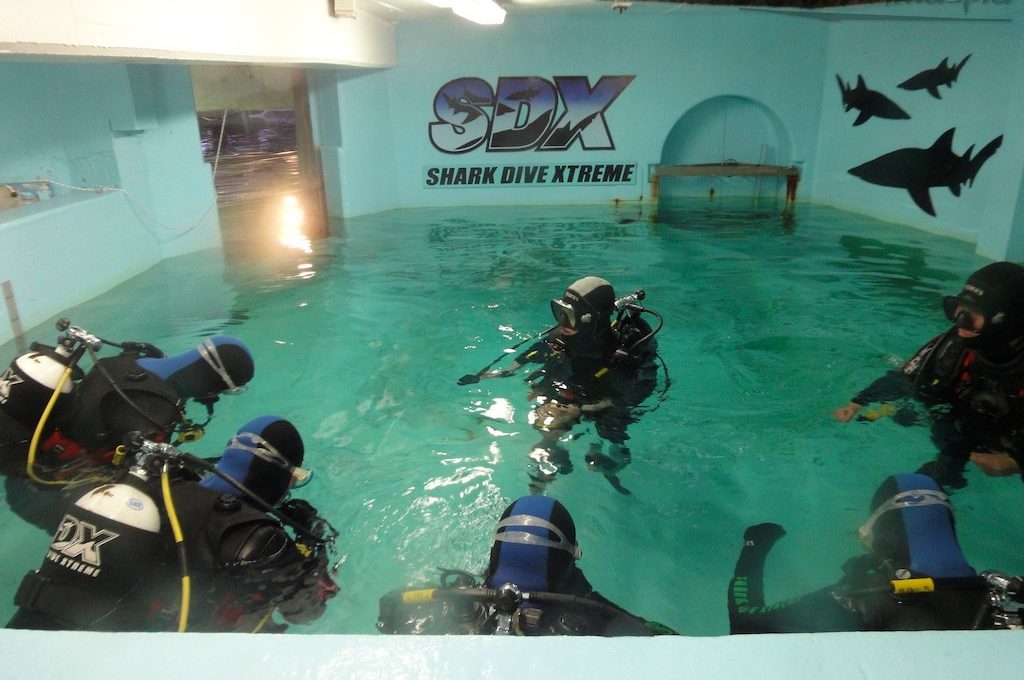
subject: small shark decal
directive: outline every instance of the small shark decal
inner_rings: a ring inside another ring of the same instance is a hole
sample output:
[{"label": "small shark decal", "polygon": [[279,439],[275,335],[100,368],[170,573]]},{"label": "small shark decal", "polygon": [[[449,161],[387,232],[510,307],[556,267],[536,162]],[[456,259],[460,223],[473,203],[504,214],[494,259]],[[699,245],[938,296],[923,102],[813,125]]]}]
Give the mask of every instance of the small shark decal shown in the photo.
[{"label": "small shark decal", "polygon": [[517,91],[507,95],[507,99],[515,101],[529,101],[536,97],[540,93],[539,89],[531,87],[527,89]]},{"label": "small shark decal", "polygon": [[460,98],[461,100],[470,104],[481,105],[490,105],[492,97],[488,94],[480,94],[472,91],[468,88],[464,86],[463,92]]},{"label": "small shark decal", "polygon": [[462,113],[466,115],[461,124],[465,125],[483,114],[480,109],[470,103],[464,98],[459,98],[453,97],[447,94],[443,95],[453,113]]},{"label": "small shark decal", "polygon": [[837,74],[836,78],[840,88],[843,104],[847,113],[852,109],[856,109],[860,112],[852,126],[858,126],[865,122],[873,116],[888,119],[910,119],[909,115],[889,98],[878,92],[867,88],[863,76],[858,76],[856,87],[852,88]]},{"label": "small shark decal", "polygon": [[948,63],[948,57],[943,59],[941,63],[935,68],[926,70],[921,72],[898,85],[899,88],[909,90],[927,90],[934,98],[942,99],[938,87],[945,84],[949,89],[957,79],[960,71],[972,55],[968,54],[959,64],[950,67]]},{"label": "small shark decal", "polygon": [[959,196],[963,183],[971,187],[980,168],[999,148],[1003,139],[1002,134],[990,142],[972,159],[973,145],[960,157],[951,150],[955,128],[951,128],[940,136],[929,149],[905,148],[888,153],[849,170],[850,174],[877,185],[906,189],[918,207],[930,215],[936,216],[929,192],[930,187],[948,187],[954,196]]}]

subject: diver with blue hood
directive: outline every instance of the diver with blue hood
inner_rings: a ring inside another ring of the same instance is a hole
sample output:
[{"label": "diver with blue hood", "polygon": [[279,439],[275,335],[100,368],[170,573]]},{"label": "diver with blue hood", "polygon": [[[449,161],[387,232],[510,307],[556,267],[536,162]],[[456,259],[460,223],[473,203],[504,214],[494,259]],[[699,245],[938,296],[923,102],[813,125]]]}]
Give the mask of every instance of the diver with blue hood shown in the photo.
[{"label": "diver with blue hood", "polygon": [[901,419],[911,411],[897,408],[890,403],[913,398],[927,405],[932,422],[932,438],[939,450],[937,458],[924,464],[918,471],[931,475],[948,487],[961,488],[967,484],[962,472],[969,459],[990,476],[1019,474],[1024,467],[1024,267],[1010,262],[994,262],[972,273],[958,295],[944,297],[944,312],[953,325],[920,348],[899,370],[891,371],[857,394],[849,403],[833,411],[834,418],[847,423],[867,405],[882,401],[883,407],[858,418],[870,420],[872,413],[892,412],[901,423],[913,423],[913,418]]},{"label": "diver with blue hood", "polygon": [[662,624],[646,621],[615,605],[595,591],[576,563],[582,556],[573,519],[563,504],[549,497],[535,494],[519,498],[504,510],[494,534],[488,565],[481,580],[466,571],[443,569],[440,586],[391,591],[381,598],[377,628],[385,634],[470,634],[531,636],[544,635],[647,636],[676,633]]},{"label": "diver with blue hood", "polygon": [[759,633],[974,629],[995,628],[989,580],[977,573],[964,557],[956,536],[954,514],[948,497],[934,479],[921,473],[888,476],[872,496],[870,517],[859,529],[860,540],[869,553],[849,560],[843,567],[844,576],[835,584],[804,596],[768,605],[764,596],[764,563],[773,544],[786,533],[780,525],[768,523],[749,527],[727,592],[731,633]]},{"label": "diver with blue hood", "polygon": [[[552,481],[559,472],[566,473],[572,470],[567,451],[561,443],[575,425],[582,421],[592,421],[600,441],[592,443],[585,457],[588,467],[602,472],[617,492],[629,494],[616,474],[630,462],[627,427],[638,419],[638,407],[657,389],[657,334],[663,325],[661,315],[641,304],[647,295],[642,289],[619,299],[607,279],[587,275],[568,286],[560,299],[552,299],[549,306],[558,325],[544,332],[544,337],[516,356],[506,369],[482,371],[461,377],[458,384],[473,384],[484,378],[513,376],[524,364],[542,364],[525,379],[530,387],[529,397],[535,404],[530,421],[542,434],[541,442],[531,451],[531,476],[537,485]],[[657,323],[653,328],[643,315],[655,316]],[[608,453],[603,452],[604,441],[611,443]]]},{"label": "diver with blue hood", "polygon": [[[41,567],[25,576],[14,601],[20,609],[7,627],[104,631],[281,632],[287,625],[273,620],[276,613],[288,623],[307,623],[323,615],[327,603],[338,591],[329,562],[337,532],[308,502],[288,498],[292,489],[309,481],[311,472],[303,468],[304,448],[300,434],[291,422],[277,416],[262,416],[245,423],[227,445],[215,465],[133,432],[128,446],[139,452],[131,469],[114,482],[88,492],[66,511]],[[86,539],[93,547],[83,549]]]},{"label": "diver with blue hood", "polygon": [[[255,373],[251,352],[241,340],[223,335],[204,339],[196,348],[170,357],[149,343],[108,341],[63,319],[56,325],[63,333],[54,347],[33,342],[28,352],[16,358],[0,376],[0,463],[7,478],[7,498],[13,510],[38,526],[52,527],[55,502],[38,503],[39,492],[101,481],[123,462],[114,453],[129,431],[157,441],[193,441],[199,438],[213,414],[213,406],[221,394],[240,394]],[[185,410],[191,400],[205,407],[206,422],[194,423]],[[100,357],[98,352],[104,344],[121,350],[116,356]],[[86,372],[80,363],[86,353],[93,362]]]}]

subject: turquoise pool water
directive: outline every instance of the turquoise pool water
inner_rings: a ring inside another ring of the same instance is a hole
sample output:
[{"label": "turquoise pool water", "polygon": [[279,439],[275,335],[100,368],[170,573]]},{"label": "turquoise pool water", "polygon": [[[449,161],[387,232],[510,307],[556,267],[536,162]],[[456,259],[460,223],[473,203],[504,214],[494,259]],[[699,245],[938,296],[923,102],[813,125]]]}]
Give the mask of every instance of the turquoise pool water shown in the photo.
[{"label": "turquoise pool water", "polygon": [[[170,353],[187,350],[208,334],[223,333],[242,337],[256,356],[256,378],[244,395],[222,399],[207,436],[190,450],[215,456],[240,423],[270,412],[292,419],[303,433],[315,479],[303,492],[341,532],[341,593],[318,622],[290,629],[297,633],[372,633],[380,595],[395,587],[435,580],[438,566],[481,571],[498,515],[511,500],[528,492],[527,455],[538,438],[527,422],[526,387],[518,377],[459,387],[457,377],[480,369],[507,347],[550,326],[549,300],[575,279],[592,273],[610,279],[620,295],[643,287],[647,305],[665,317],[659,348],[672,381],[659,406],[630,427],[632,463],[618,474],[631,495],[621,495],[582,462],[594,430],[567,443],[576,467],[546,489],[574,513],[584,554],[580,566],[602,594],[633,612],[691,635],[727,634],[725,591],[746,525],[776,521],[789,531],[768,560],[766,587],[769,600],[793,596],[835,581],[843,562],[860,550],[855,536],[874,490],[887,474],[914,470],[934,453],[926,429],[891,422],[837,424],[830,410],[944,327],[940,301],[982,263],[969,245],[823,207],[801,206],[792,222],[780,219],[777,207],[754,208],[738,200],[661,205],[657,220],[634,206],[397,210],[333,225],[334,236],[311,243],[310,252],[263,244],[260,224],[229,241],[225,259],[215,252],[171,260],[64,315],[105,338],[148,340]],[[1022,573],[1021,480],[987,478],[972,467],[967,488],[954,493],[961,543],[974,567]],[[49,539],[3,509],[0,524],[8,550],[0,583],[0,616],[7,617],[21,574],[40,563]],[[56,334],[49,322],[28,332],[29,339],[51,342]],[[10,343],[0,349],[5,362],[17,353]]]}]

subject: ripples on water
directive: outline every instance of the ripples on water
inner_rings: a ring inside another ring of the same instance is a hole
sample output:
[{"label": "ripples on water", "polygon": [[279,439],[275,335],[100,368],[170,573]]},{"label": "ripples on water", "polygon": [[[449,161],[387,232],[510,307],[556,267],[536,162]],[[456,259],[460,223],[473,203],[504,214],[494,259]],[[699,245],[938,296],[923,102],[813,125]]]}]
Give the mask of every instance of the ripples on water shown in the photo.
[{"label": "ripples on water", "polygon": [[[885,422],[841,426],[830,419],[830,410],[942,328],[941,296],[956,291],[966,275],[982,264],[967,245],[824,208],[801,207],[794,222],[784,222],[775,211],[719,202],[662,206],[655,223],[644,210],[603,207],[395,211],[333,224],[333,237],[312,242],[311,252],[229,243],[229,265],[210,253],[169,261],[69,314],[75,322],[108,337],[150,340],[169,352],[183,351],[210,333],[237,334],[253,348],[258,372],[247,394],[221,400],[214,423],[196,452],[214,456],[239,423],[270,412],[291,418],[303,432],[315,481],[303,491],[342,532],[341,593],[321,620],[294,632],[373,633],[379,596],[392,588],[435,579],[438,567],[483,569],[497,517],[510,500],[528,492],[527,455],[538,439],[527,422],[526,388],[518,377],[461,387],[455,382],[551,324],[548,302],[576,278],[595,273],[611,280],[620,295],[643,287],[648,305],[666,318],[659,345],[672,383],[662,401],[630,429],[633,460],[618,476],[633,495],[622,496],[581,461],[594,431],[566,444],[576,469],[547,488],[574,513],[585,557],[580,565],[601,593],[628,609],[692,635],[726,634],[725,591],[746,525],[776,521],[790,532],[768,559],[768,599],[790,597],[835,581],[843,561],[859,551],[854,537],[875,488],[887,474],[911,471],[933,454],[926,431]],[[1020,482],[988,479],[973,471],[968,488],[956,494],[962,543],[974,566],[1020,572]],[[25,570],[38,565],[47,543],[7,516],[4,529],[37,546],[5,561],[9,594]],[[49,325],[32,331],[33,339],[50,341],[54,334]]]}]

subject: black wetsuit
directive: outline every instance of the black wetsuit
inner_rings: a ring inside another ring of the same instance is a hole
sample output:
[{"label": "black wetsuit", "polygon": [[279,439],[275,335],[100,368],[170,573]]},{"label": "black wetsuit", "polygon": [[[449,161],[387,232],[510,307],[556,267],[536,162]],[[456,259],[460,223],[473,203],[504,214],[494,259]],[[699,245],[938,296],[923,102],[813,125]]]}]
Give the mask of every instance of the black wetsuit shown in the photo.
[{"label": "black wetsuit", "polygon": [[657,340],[653,336],[638,345],[634,344],[651,333],[650,326],[641,318],[627,316],[607,334],[599,347],[585,353],[574,351],[573,345],[556,330],[518,356],[514,362],[521,365],[533,363],[544,364],[529,379],[534,393],[564,403],[583,405],[598,403],[606,399],[612,403],[607,407],[585,414],[586,418],[593,421],[598,434],[603,440],[622,445],[629,439],[627,431],[629,424],[637,421],[636,407],[653,393],[657,385]]},{"label": "black wetsuit", "polygon": [[99,359],[76,388],[70,403],[39,443],[35,471],[38,476],[46,480],[63,481],[65,485],[38,485],[25,478],[26,460],[31,433],[23,430],[17,443],[4,452],[6,499],[13,512],[34,525],[49,531],[59,522],[65,505],[81,495],[83,486],[74,482],[79,478],[95,479],[99,476],[110,476],[116,472],[109,464],[116,446],[122,444],[127,432],[137,431],[154,441],[166,441],[184,416],[183,401],[168,383],[138,365],[139,354],[124,353],[116,356]]},{"label": "black wetsuit", "polygon": [[856,395],[851,401],[861,405],[898,400],[913,397],[933,407],[932,438],[939,450],[936,460],[926,463],[920,470],[944,484],[959,487],[965,485],[962,472],[971,452],[1003,452],[1009,454],[1024,470],[1024,352],[1012,354],[1002,361],[996,362],[966,344],[953,328],[930,340],[900,369],[887,373]]},{"label": "black wetsuit", "polygon": [[[276,519],[238,497],[203,488],[193,481],[179,481],[172,486],[172,495],[185,542],[185,551],[192,581],[188,632],[250,632],[275,609],[291,622],[304,623],[318,618],[337,589],[328,573],[325,550],[299,547]],[[20,608],[7,627],[109,631],[156,631],[176,629],[180,598],[180,568],[166,516],[157,543],[138,555],[115,544],[104,546],[104,570],[125,572],[125,576],[105,587],[104,581],[83,579],[81,571],[64,566],[69,560],[55,560],[53,545],[41,568],[26,575],[15,601]],[[101,530],[106,519],[73,507],[68,512],[88,518]],[[134,538],[122,525],[106,523],[109,532],[130,540]],[[130,565],[120,565],[119,561],[136,561]]]},{"label": "black wetsuit", "polygon": [[765,557],[773,544],[783,533],[778,525],[758,525],[756,535],[749,530],[729,587],[728,606],[731,633],[797,633],[854,631],[970,630],[994,627],[988,615],[988,592],[976,582],[972,587],[896,596],[890,594],[890,582],[894,578],[891,566],[870,554],[850,559],[843,567],[844,575],[836,584],[793,599],[766,605],[763,586],[763,573]]}]

